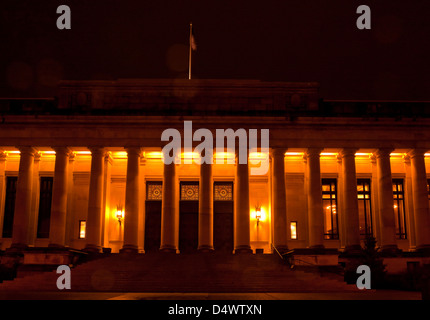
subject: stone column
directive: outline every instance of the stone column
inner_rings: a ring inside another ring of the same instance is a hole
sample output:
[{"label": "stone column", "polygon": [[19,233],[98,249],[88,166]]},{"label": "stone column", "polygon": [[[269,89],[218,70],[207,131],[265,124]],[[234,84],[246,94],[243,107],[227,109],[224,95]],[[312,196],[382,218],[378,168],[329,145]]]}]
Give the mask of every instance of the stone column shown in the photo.
[{"label": "stone column", "polygon": [[214,249],[213,246],[213,191],[212,168],[212,164],[202,163],[200,166],[199,198],[199,219],[198,242],[198,250],[203,251],[211,251]]},{"label": "stone column", "polygon": [[140,155],[141,151],[140,148],[127,148],[126,150],[128,155],[127,164],[127,175],[126,186],[125,203],[124,226],[124,244],[121,250],[122,253],[138,253],[138,229],[139,207],[139,175]]},{"label": "stone column", "polygon": [[161,229],[161,243],[160,250],[164,252],[169,252],[176,253],[175,234],[175,194],[176,190],[175,167],[175,163],[169,164],[164,164],[164,176],[162,190],[162,206]]},{"label": "stone column", "polygon": [[317,249],[320,248],[324,248],[323,242],[324,236],[324,220],[322,202],[322,191],[320,167],[320,155],[321,149],[315,148],[311,148],[306,151],[307,163],[307,171],[308,177],[307,181],[308,205],[309,240],[309,247]]},{"label": "stone column", "polygon": [[250,217],[249,194],[249,170],[248,161],[244,164],[239,164],[239,157],[237,152],[236,157],[236,182],[234,208],[235,206],[235,246],[234,253],[252,253],[252,250],[250,246]]},{"label": "stone column", "polygon": [[68,184],[67,189],[68,191],[67,200],[66,228],[65,235],[66,235],[65,242],[65,246],[71,246],[73,240],[76,236],[76,230],[74,230],[73,216],[74,198],[73,196],[74,192],[74,163],[77,155],[73,152],[69,152],[68,175]]},{"label": "stone column", "polygon": [[56,153],[52,195],[51,213],[50,236],[50,242],[49,246],[58,247],[65,247],[66,218],[67,216],[67,197],[68,175],[69,149],[65,147],[61,147],[59,148],[54,148]]},{"label": "stone column", "polygon": [[276,148],[272,150],[272,164],[273,168],[272,173],[272,187],[273,225],[273,242],[278,251],[283,252],[288,251],[287,236],[287,224],[286,201],[285,167],[284,161],[285,159],[285,149]]},{"label": "stone column", "polygon": [[[0,152],[0,199],[4,199],[6,198],[2,195],[5,194],[6,184],[5,169],[6,165],[7,153],[2,150]],[[4,210],[5,204],[4,202],[0,205],[0,239],[3,230],[4,222]],[[1,245],[1,239],[0,241],[0,247]]]},{"label": "stone column", "polygon": [[85,250],[91,252],[100,252],[101,248],[101,228],[102,210],[103,180],[103,164],[105,152],[103,148],[98,147],[89,148],[92,154],[91,165],[90,182],[89,191],[88,212],[86,228],[86,236],[87,242]]},{"label": "stone column", "polygon": [[36,151],[34,148],[30,147],[19,147],[20,153],[19,173],[18,177],[16,195],[14,217],[13,227],[12,244],[10,248],[20,250],[25,249],[29,243],[29,228],[31,205],[32,186],[34,158]]},{"label": "stone column", "polygon": [[345,226],[345,252],[359,252],[361,248],[360,243],[359,218],[357,190],[357,185],[355,161],[355,149],[343,149],[340,154],[342,159],[343,199],[344,199],[343,203],[344,215],[343,215]]},{"label": "stone column", "polygon": [[426,172],[424,156],[425,150],[414,150],[410,152],[412,185],[414,209],[415,232],[416,236],[416,246],[417,250],[430,250],[430,219],[429,204],[427,186]]},{"label": "stone column", "polygon": [[376,153],[378,186],[379,204],[380,235],[380,245],[381,251],[388,252],[395,252],[397,249],[395,234],[396,233],[395,224],[394,207],[392,187],[392,180],[390,158],[391,149],[379,149]]}]

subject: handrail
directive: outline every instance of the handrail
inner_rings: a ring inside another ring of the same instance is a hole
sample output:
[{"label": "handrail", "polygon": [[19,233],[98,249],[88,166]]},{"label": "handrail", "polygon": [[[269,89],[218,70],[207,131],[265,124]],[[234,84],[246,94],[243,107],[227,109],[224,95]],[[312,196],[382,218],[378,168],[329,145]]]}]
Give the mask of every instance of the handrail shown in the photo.
[{"label": "handrail", "polygon": [[275,250],[281,259],[284,260],[284,258],[281,254],[277,249],[275,245],[272,243],[271,245]]},{"label": "handrail", "polygon": [[[318,268],[320,273],[322,274],[323,271],[318,267],[321,267],[317,264],[307,261],[301,259],[293,258],[293,261],[289,260],[291,259],[286,259],[286,257],[285,256],[294,251],[292,250],[290,251],[283,255],[282,255],[273,243],[271,245],[278,255],[282,260],[286,260],[289,265],[293,268],[295,267],[294,261],[300,261],[301,263],[309,265]],[[329,270],[325,270],[325,272],[335,273],[336,274],[342,274],[340,273],[335,271]]]}]

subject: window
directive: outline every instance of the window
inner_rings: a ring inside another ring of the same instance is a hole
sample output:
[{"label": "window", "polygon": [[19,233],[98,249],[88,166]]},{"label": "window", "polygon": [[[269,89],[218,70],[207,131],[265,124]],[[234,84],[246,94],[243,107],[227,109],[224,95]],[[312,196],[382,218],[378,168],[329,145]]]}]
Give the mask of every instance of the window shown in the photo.
[{"label": "window", "polygon": [[358,209],[359,213],[359,223],[360,235],[364,238],[372,235],[372,226],[371,203],[371,192],[370,185],[371,187],[370,179],[358,179],[357,182]]},{"label": "window", "polygon": [[146,200],[151,201],[162,201],[162,182],[160,181],[158,182],[147,182]]},{"label": "window", "polygon": [[298,239],[297,234],[297,221],[292,221],[291,220],[290,225],[291,237],[290,235],[291,240],[296,240]]},{"label": "window", "polygon": [[40,186],[39,209],[38,219],[37,234],[37,238],[49,238],[51,207],[52,195],[53,177],[40,177]]},{"label": "window", "polygon": [[2,238],[11,238],[12,236],[15,205],[16,190],[17,182],[17,177],[6,177],[6,192],[4,212],[3,229]]},{"label": "window", "polygon": [[225,183],[215,182],[214,185],[214,201],[233,201],[233,184],[231,183]]},{"label": "window", "polygon": [[324,219],[324,239],[339,239],[338,225],[337,208],[337,194],[336,187],[337,183],[336,179],[322,179],[322,191]]},{"label": "window", "polygon": [[404,190],[403,179],[393,179],[393,191],[394,209],[395,217],[396,231],[396,235],[398,239],[407,239],[406,228],[406,218],[405,213],[404,194]]},{"label": "window", "polygon": [[430,179],[428,179],[427,181],[427,185],[428,197],[430,201],[430,186],[429,188],[430,183]]},{"label": "window", "polygon": [[199,186],[198,182],[181,182],[180,187],[180,200],[183,201],[198,201],[199,199]]},{"label": "window", "polygon": [[86,220],[79,220],[79,233],[78,238],[81,239],[85,239],[86,235]]}]

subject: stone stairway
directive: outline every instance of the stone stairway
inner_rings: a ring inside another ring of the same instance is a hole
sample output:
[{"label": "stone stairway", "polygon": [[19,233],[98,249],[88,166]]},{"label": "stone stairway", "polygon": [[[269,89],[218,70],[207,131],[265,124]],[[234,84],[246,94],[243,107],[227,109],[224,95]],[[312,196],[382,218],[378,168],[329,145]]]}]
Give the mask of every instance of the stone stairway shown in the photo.
[{"label": "stone stairway", "polygon": [[[94,291],[105,292],[209,292],[306,292],[355,292],[359,291],[355,286],[344,283],[342,277],[333,273],[328,276],[323,276],[318,272],[303,271],[298,269],[292,269],[276,255],[266,254],[247,254],[237,255],[217,253],[183,254],[171,254],[155,253],[134,255],[124,254],[111,254],[99,259],[80,264],[71,269],[71,291],[88,292]],[[57,278],[61,276],[54,271],[42,272],[16,278],[12,281],[5,281],[0,284],[0,291],[16,290],[27,291],[58,291],[56,284]]]}]

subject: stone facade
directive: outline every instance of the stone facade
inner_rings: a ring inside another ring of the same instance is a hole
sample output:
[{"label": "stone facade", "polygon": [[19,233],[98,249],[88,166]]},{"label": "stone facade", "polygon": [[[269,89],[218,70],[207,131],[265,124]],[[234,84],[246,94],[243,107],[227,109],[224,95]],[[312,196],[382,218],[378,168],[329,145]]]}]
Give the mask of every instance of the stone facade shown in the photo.
[{"label": "stone facade", "polygon": [[[221,80],[120,80],[116,81],[66,81],[61,84],[58,101],[0,101],[2,111],[0,173],[0,231],[8,229],[6,213],[8,177],[18,176],[10,237],[4,231],[0,239],[1,249],[35,247],[69,247],[99,252],[104,248],[111,248],[113,252],[145,252],[149,234],[159,242],[159,250],[181,252],[181,243],[190,240],[194,250],[214,251],[220,234],[216,215],[226,213],[225,228],[231,229],[232,250],[250,252],[261,248],[266,253],[272,252],[274,246],[282,251],[297,248],[335,248],[345,252],[360,249],[366,232],[376,237],[378,246],[388,252],[426,250],[430,245],[430,219],[427,180],[429,175],[430,117],[426,113],[425,103],[343,102],[319,101],[317,83],[291,83]],[[185,119],[193,122],[193,129],[206,128],[215,134],[216,129],[270,129],[270,170],[264,175],[251,175],[248,170],[256,164],[163,164],[161,151],[164,144],[159,137],[166,128],[173,128],[183,133]],[[41,177],[52,177],[51,198],[48,237],[38,237],[41,209]],[[215,209],[214,183],[233,184],[232,216],[229,224],[227,209]],[[182,183],[199,183],[197,210],[187,203],[182,205],[180,190]],[[151,222],[147,212],[155,208],[148,197],[148,187],[161,182],[161,202],[158,215],[151,213]],[[187,209],[196,215],[184,223]],[[159,226],[159,232],[148,232],[148,225]],[[184,237],[185,231],[196,235],[194,240]]]}]

